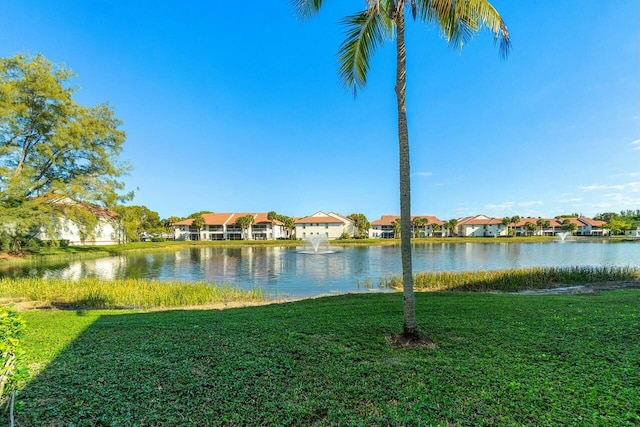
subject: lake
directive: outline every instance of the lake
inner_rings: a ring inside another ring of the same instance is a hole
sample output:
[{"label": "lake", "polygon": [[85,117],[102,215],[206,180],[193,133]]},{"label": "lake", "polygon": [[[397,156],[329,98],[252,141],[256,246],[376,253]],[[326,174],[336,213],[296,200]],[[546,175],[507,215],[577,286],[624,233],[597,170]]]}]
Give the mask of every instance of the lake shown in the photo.
[{"label": "lake", "polygon": [[[401,273],[400,248],[396,246],[370,246],[337,248],[337,252],[328,254],[298,253],[301,248],[281,247],[246,247],[233,248],[213,247],[190,248],[172,252],[146,253],[71,262],[57,267],[31,267],[0,272],[0,275],[75,278],[96,277],[104,279],[139,278],[196,282],[227,283],[244,288],[260,287],[271,295],[282,297],[301,297],[363,291],[378,291],[378,278]],[[427,271],[472,271],[544,266],[623,266],[640,267],[640,244],[633,242],[609,242],[604,241],[573,241],[538,243],[447,243],[417,244],[413,246],[413,258],[414,272]]]}]

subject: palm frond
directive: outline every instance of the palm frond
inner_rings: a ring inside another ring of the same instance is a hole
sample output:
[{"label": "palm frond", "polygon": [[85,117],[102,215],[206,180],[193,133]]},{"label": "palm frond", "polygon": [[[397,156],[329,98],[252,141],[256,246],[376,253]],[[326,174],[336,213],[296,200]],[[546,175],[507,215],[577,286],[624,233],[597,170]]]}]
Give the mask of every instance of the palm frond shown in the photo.
[{"label": "palm frond", "polygon": [[317,13],[321,7],[323,0],[290,0],[291,4],[294,9],[296,16],[303,18],[307,18],[311,17]]},{"label": "palm frond", "polygon": [[356,14],[347,17],[341,22],[347,27],[346,38],[340,48],[338,55],[340,77],[345,86],[353,91],[355,97],[358,90],[366,85],[366,79],[370,66],[370,59],[378,46],[393,35],[393,21],[389,19],[385,8],[371,7]]},{"label": "palm frond", "polygon": [[495,42],[499,42],[499,52],[502,57],[506,57],[510,50],[510,42],[508,30],[502,18],[488,0],[416,0],[419,14],[422,20],[439,24],[443,36],[450,45],[462,48],[484,25],[493,33]]}]

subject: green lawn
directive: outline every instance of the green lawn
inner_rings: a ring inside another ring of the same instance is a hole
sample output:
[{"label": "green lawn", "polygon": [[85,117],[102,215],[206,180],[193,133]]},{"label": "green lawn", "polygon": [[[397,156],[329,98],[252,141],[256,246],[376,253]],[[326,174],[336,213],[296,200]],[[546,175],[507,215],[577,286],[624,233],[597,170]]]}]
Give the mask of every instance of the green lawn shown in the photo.
[{"label": "green lawn", "polygon": [[175,311],[153,312],[111,311],[35,311],[22,313],[28,324],[23,346],[34,377],[18,394],[17,426],[98,425],[123,426],[150,425],[530,425],[636,426],[640,423],[639,372],[638,290],[618,290],[593,295],[547,296],[503,295],[472,293],[417,293],[418,324],[437,342],[437,349],[391,348],[385,338],[400,330],[402,294],[365,294],[330,297],[275,305],[218,311]]}]

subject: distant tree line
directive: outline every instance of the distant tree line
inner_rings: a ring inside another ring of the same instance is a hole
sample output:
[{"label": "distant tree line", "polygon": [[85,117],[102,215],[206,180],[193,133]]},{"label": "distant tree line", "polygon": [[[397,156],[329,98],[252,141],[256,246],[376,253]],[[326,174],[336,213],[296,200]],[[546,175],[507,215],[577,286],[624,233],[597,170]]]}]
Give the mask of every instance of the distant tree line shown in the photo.
[{"label": "distant tree line", "polygon": [[605,227],[609,229],[611,233],[615,235],[624,234],[625,231],[637,229],[640,225],[640,210],[624,210],[619,213],[609,212],[595,215],[594,219],[604,221],[608,224]]}]

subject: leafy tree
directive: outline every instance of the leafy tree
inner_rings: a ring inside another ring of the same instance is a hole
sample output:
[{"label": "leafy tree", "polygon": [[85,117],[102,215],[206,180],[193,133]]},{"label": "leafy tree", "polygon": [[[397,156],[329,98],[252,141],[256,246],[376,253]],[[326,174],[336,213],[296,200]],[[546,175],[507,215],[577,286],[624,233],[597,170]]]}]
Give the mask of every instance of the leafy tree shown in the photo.
[{"label": "leafy tree", "polygon": [[151,210],[144,206],[117,206],[114,211],[118,214],[118,218],[124,230],[124,237],[127,242],[134,242],[139,241],[142,234],[145,233],[152,234],[164,231],[164,227],[157,212]]},{"label": "leafy tree", "polygon": [[576,223],[571,222],[569,218],[565,218],[562,222],[561,224],[561,228],[566,231],[568,231],[572,234],[573,234],[577,231],[578,227]]},{"label": "leafy tree", "polygon": [[184,219],[176,216],[171,216],[167,218],[162,220],[161,221],[163,226],[166,230],[170,230],[174,224]]},{"label": "leafy tree", "polygon": [[608,223],[602,227],[609,229],[612,235],[618,234],[622,234],[627,230],[636,229],[640,224],[640,210],[627,210],[619,212],[621,214],[610,212],[595,215],[593,219],[604,221]]},{"label": "leafy tree", "polygon": [[571,218],[578,218],[581,216],[577,213],[570,213],[572,214],[567,214],[559,215],[555,217],[556,219]]},{"label": "leafy tree", "polygon": [[[365,86],[371,56],[382,43],[396,38],[396,71],[395,88],[397,105],[398,123],[401,228],[401,250],[403,277],[404,313],[403,336],[411,340],[419,338],[417,323],[415,317],[415,306],[411,254],[410,173],[408,126],[406,108],[406,74],[405,11],[409,10],[413,19],[419,18],[424,23],[438,25],[445,40],[452,45],[461,47],[485,24],[501,42],[501,52],[506,55],[509,48],[509,40],[507,28],[500,16],[487,0],[464,1],[444,0],[368,0],[365,9],[345,18],[343,22],[347,26],[346,37],[340,48],[338,56],[340,75],[343,82],[356,95],[358,90]],[[315,14],[323,4],[322,0],[293,0],[299,16],[309,16]]]},{"label": "leafy tree", "polygon": [[237,218],[235,222],[237,226],[241,228],[243,236],[243,239],[247,239],[247,233],[249,228],[253,223],[255,218],[251,215],[246,215],[241,217]]},{"label": "leafy tree", "polygon": [[0,219],[2,239],[19,251],[20,242],[30,239],[44,229],[49,236],[56,233],[56,221],[63,215],[77,223],[86,235],[91,234],[96,223],[93,207],[113,208],[117,201],[129,200],[133,194],[122,194],[125,185],[117,179],[129,170],[129,166],[117,160],[126,136],[120,128],[121,123],[106,104],[100,104],[94,107],[85,107],[76,103],[73,98],[76,89],[71,85],[72,71],[63,66],[55,65],[42,56],[29,56],[20,54],[10,58],[0,58]]},{"label": "leafy tree", "polygon": [[201,216],[205,214],[210,214],[211,212],[207,210],[203,210],[201,211],[195,212],[190,214],[187,218],[195,218],[199,216]]},{"label": "leafy tree", "polygon": [[347,217],[354,221],[354,225],[357,238],[363,238],[368,236],[369,229],[371,228],[371,224],[365,215],[361,213],[353,213]]}]

